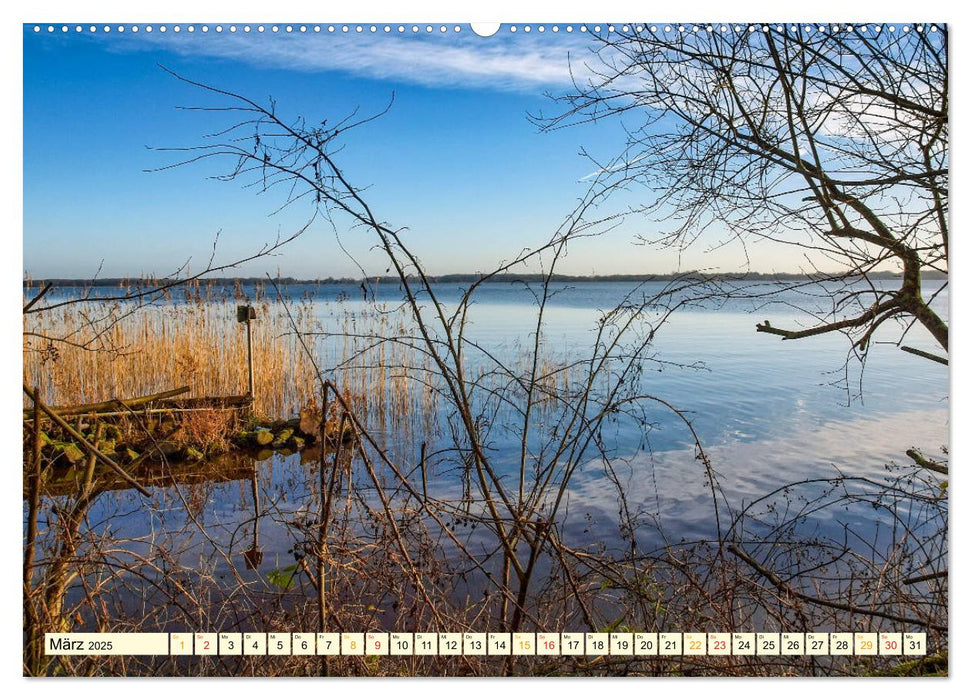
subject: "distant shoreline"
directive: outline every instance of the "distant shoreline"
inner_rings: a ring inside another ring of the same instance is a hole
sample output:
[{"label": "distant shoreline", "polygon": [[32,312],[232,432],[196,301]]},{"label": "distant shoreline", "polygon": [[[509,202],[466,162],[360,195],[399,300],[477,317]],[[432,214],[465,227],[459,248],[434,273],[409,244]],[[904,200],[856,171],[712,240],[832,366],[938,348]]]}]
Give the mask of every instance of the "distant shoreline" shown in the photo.
[{"label": "distant shoreline", "polygon": [[[826,273],[812,276],[799,273],[759,273],[729,274],[725,273],[703,274],[696,271],[682,273],[598,275],[585,276],[575,275],[553,275],[550,281],[571,283],[672,281],[678,279],[704,278],[719,281],[783,281],[838,278],[840,273]],[[23,287],[41,287],[49,283],[57,287],[148,287],[182,282],[182,280],[163,278],[128,278],[77,279],[73,278],[43,278],[23,280]],[[359,285],[365,282],[372,284],[398,284],[398,278],[389,277],[300,279],[291,277],[277,277],[272,280],[279,285]],[[201,283],[227,285],[240,284],[244,285],[263,284],[268,282],[267,277],[206,277],[196,280]],[[428,281],[440,283],[469,283],[482,280],[483,275],[475,273],[452,274],[427,276]],[[546,278],[541,273],[528,274],[503,274],[490,277],[487,282],[500,283],[539,282]],[[871,273],[866,277],[873,280],[901,280],[901,273],[885,271]],[[924,271],[921,278],[928,280],[947,280],[947,274],[935,271]]]}]

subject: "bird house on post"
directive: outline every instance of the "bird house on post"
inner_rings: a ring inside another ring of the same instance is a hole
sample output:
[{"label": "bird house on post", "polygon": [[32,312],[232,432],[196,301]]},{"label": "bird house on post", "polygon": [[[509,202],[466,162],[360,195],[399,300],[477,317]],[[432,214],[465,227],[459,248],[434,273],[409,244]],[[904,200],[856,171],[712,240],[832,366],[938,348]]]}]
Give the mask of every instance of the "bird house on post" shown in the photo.
[{"label": "bird house on post", "polygon": [[247,352],[248,374],[248,396],[252,399],[254,396],[254,378],[252,348],[251,323],[256,317],[256,311],[253,306],[245,305],[239,305],[237,308],[237,321],[246,324],[247,336]]},{"label": "bird house on post", "polygon": [[237,306],[237,319],[239,323],[248,322],[251,320],[255,320],[256,316],[256,312],[254,306],[243,305]]}]

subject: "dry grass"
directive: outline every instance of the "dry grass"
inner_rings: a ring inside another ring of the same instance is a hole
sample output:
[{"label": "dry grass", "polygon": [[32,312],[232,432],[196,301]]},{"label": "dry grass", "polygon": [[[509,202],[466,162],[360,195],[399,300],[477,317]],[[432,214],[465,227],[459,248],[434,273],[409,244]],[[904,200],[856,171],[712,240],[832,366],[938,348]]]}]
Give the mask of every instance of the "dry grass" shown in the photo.
[{"label": "dry grass", "polygon": [[186,413],[181,416],[181,437],[185,443],[195,446],[205,454],[220,454],[226,452],[230,449],[230,442],[229,437],[235,432],[237,420],[236,412],[213,410]]},{"label": "dry grass", "polygon": [[[434,402],[433,390],[413,379],[427,372],[413,349],[391,340],[406,333],[406,324],[397,313],[375,313],[373,318],[363,319],[351,312],[337,313],[336,328],[322,328],[318,304],[306,298],[284,304],[272,300],[258,287],[254,298],[210,285],[196,283],[185,287],[162,303],[139,308],[129,303],[94,301],[25,315],[23,343],[24,383],[39,387],[45,402],[55,405],[74,405],[150,394],[182,386],[190,386],[190,397],[241,395],[247,392],[246,326],[236,321],[236,305],[246,303],[256,306],[258,318],[252,323],[255,414],[272,419],[289,418],[314,401],[318,388],[314,367],[294,330],[296,326],[316,355],[316,362],[360,408],[384,427],[392,427],[417,410],[429,412]],[[33,295],[32,290],[24,290],[25,301]]]}]

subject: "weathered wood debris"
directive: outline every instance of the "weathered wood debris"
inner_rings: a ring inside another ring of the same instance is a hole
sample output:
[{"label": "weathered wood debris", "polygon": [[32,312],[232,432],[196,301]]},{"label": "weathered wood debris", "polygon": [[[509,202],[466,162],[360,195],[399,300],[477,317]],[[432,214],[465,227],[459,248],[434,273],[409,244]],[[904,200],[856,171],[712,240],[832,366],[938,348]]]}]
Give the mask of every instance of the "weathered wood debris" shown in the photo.
[{"label": "weathered wood debris", "polygon": [[[350,438],[349,427],[344,436],[337,436],[338,426],[332,421],[324,422],[319,409],[307,407],[291,420],[265,420],[253,415],[251,396],[183,397],[189,386],[151,395],[72,406],[44,407],[38,437],[45,462],[64,469],[83,468],[90,454],[97,453],[99,463],[118,468],[146,461],[175,463],[200,462],[230,451],[249,452],[261,460],[276,452],[291,454],[318,444],[323,436],[325,447]],[[24,409],[25,436],[34,433],[34,409]],[[197,420],[209,421],[210,426],[205,436],[187,427]],[[26,386],[25,391],[33,401],[33,395]]]}]

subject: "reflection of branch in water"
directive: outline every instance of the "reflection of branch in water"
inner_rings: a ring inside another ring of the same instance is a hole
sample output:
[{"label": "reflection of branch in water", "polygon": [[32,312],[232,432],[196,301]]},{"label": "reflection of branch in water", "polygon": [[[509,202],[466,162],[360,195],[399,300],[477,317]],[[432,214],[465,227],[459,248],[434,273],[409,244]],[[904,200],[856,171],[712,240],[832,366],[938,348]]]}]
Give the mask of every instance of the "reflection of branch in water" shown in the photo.
[{"label": "reflection of branch in water", "polygon": [[[224,454],[205,462],[185,464],[169,464],[146,461],[151,452],[145,451],[138,459],[127,466],[129,471],[144,486],[150,488],[170,488],[177,485],[213,484],[249,480],[254,458],[244,455]],[[55,474],[48,476],[43,485],[42,494],[48,497],[62,497],[77,493],[78,481],[74,470],[69,470],[63,477]],[[109,471],[100,469],[95,472],[102,492],[121,492],[134,490],[130,485]],[[162,437],[162,442],[169,438],[170,434]]]}]

